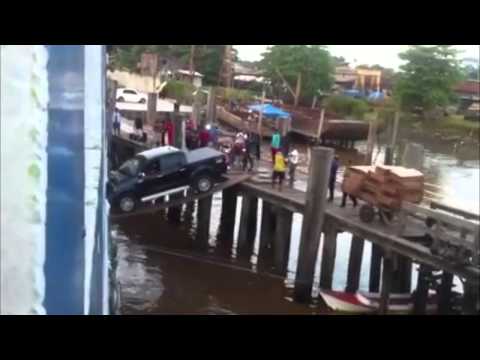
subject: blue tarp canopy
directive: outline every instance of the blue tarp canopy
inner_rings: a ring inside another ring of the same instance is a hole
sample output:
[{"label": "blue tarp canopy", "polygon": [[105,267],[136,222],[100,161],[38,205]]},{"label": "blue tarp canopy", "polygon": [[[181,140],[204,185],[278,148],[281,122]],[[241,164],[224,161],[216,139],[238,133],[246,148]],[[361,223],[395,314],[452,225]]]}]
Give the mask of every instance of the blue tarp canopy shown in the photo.
[{"label": "blue tarp canopy", "polygon": [[373,92],[369,94],[368,99],[370,101],[382,101],[384,100],[384,96],[383,92]]},{"label": "blue tarp canopy", "polygon": [[364,94],[360,91],[355,89],[350,89],[352,90],[344,90],[343,93],[344,96],[348,96],[352,97],[357,98],[363,97]]},{"label": "blue tarp canopy", "polygon": [[266,117],[277,118],[288,118],[290,117],[290,113],[286,112],[281,109],[274,106],[270,104],[264,104],[263,106],[261,105],[255,105],[249,106],[250,110],[258,112],[262,112],[262,115]]}]

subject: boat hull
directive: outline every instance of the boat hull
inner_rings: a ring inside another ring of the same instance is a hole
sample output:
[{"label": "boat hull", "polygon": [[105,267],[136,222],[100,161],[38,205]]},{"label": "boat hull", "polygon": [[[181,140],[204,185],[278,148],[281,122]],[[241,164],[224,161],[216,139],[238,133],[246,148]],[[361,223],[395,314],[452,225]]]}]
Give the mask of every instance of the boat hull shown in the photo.
[{"label": "boat hull", "polygon": [[[376,293],[367,293],[361,292],[351,293],[328,290],[321,290],[320,294],[327,306],[333,310],[348,313],[365,314],[377,312],[380,307],[380,294]],[[407,314],[412,312],[414,304],[414,296],[411,294],[391,294],[389,299],[388,312],[391,313]],[[437,308],[435,296],[431,293],[427,300],[427,312],[435,311]]]}]

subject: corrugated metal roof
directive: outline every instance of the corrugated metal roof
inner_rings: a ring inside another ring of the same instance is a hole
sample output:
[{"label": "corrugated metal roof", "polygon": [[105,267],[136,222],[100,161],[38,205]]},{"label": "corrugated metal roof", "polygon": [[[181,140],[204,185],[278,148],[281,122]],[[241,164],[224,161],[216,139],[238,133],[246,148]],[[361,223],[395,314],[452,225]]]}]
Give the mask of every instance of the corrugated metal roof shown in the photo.
[{"label": "corrugated metal roof", "polygon": [[468,80],[460,83],[454,88],[456,92],[467,93],[475,95],[480,95],[480,81],[472,80]]}]

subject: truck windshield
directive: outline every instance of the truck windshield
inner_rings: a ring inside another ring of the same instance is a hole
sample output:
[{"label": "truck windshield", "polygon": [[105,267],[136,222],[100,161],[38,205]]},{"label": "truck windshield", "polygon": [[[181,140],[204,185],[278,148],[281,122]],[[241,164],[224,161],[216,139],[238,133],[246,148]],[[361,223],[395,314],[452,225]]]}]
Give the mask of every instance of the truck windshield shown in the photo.
[{"label": "truck windshield", "polygon": [[140,166],[140,160],[137,158],[132,158],[134,159],[127,160],[119,169],[120,172],[126,175],[131,176],[136,176],[138,173]]}]

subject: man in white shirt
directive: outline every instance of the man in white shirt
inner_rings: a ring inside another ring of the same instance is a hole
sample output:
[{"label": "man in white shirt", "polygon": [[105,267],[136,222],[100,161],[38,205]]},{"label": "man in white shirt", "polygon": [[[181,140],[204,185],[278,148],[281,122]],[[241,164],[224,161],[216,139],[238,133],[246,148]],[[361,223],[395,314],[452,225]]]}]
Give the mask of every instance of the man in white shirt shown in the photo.
[{"label": "man in white shirt", "polygon": [[289,183],[292,188],[295,180],[295,173],[299,160],[299,155],[298,150],[294,148],[289,154],[288,157],[289,177]]}]

